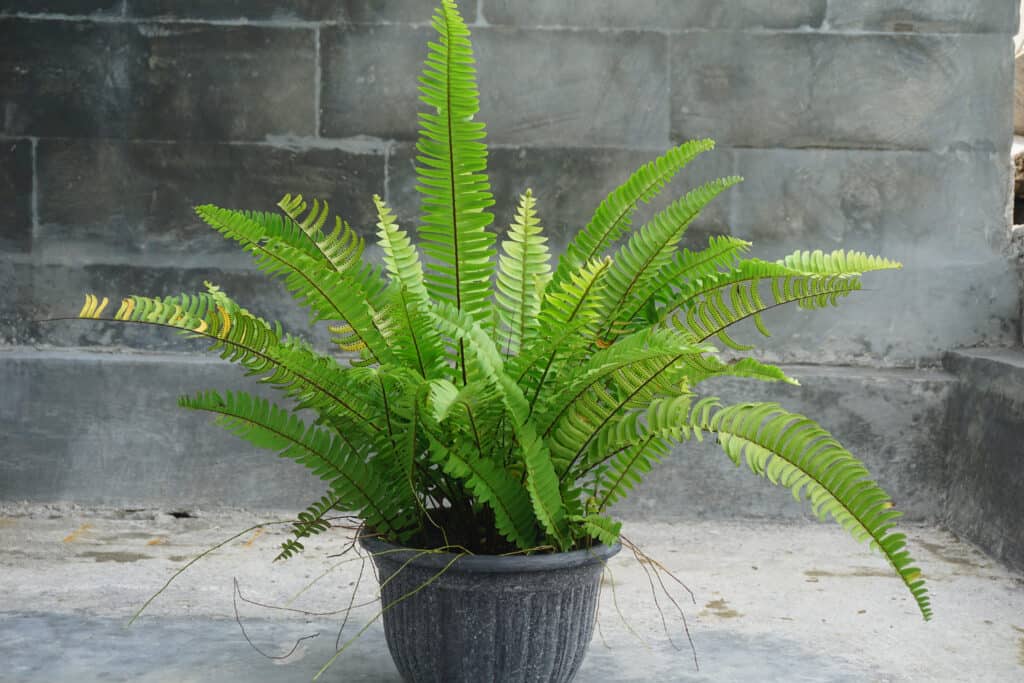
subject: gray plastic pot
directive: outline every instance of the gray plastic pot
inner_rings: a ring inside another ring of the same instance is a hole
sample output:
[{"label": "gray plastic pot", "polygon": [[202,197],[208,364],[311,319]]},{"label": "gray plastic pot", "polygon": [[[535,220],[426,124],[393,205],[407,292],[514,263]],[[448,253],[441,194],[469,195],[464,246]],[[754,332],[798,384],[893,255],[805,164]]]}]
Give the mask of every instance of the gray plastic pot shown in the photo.
[{"label": "gray plastic pot", "polygon": [[605,561],[620,551],[619,544],[563,553],[506,557],[477,555],[460,557],[445,553],[424,554],[368,537],[361,539],[361,545],[372,554],[383,586],[381,593],[385,634],[394,662],[406,683],[506,682],[511,683],[565,683],[575,678],[593,634],[600,580]]}]

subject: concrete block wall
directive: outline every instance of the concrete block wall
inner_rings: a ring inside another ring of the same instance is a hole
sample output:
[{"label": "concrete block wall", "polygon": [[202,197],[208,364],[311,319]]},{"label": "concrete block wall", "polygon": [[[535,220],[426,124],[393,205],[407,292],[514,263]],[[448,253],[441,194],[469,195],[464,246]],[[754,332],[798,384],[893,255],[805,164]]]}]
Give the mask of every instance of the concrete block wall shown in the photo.
[{"label": "concrete block wall", "polygon": [[[830,427],[884,469],[892,459],[897,498],[911,496],[917,518],[933,517],[942,502],[920,492],[940,491],[944,464],[926,461],[927,483],[901,478],[914,458],[938,448],[950,375],[928,370],[952,347],[1012,345],[1019,337],[1018,291],[1009,246],[1015,1],[907,0],[898,10],[882,0],[464,0],[476,45],[499,229],[508,224],[518,193],[531,186],[556,249],[587,221],[598,202],[636,167],[687,137],[712,136],[720,147],[694,164],[657,205],[706,179],[735,172],[747,180],[712,205],[687,238],[696,247],[711,234],[729,233],[755,241],[755,253],[772,259],[799,248],[857,248],[902,259],[906,270],[870,278],[863,292],[836,311],[773,311],[764,356],[787,364],[854,366],[849,372],[813,371],[829,388],[791,391],[790,406],[836,416]],[[103,427],[61,457],[93,459],[112,472],[137,456],[155,463],[164,452],[179,467],[196,468],[225,442],[200,438],[187,448],[167,446],[168,421],[151,406],[171,404],[177,391],[215,387],[225,374],[200,372],[175,353],[196,347],[163,333],[92,323],[37,323],[37,319],[76,313],[86,290],[109,296],[190,292],[212,279],[253,310],[303,332],[306,319],[278,286],[253,271],[244,254],[199,223],[190,207],[205,202],[268,210],[285,191],[322,197],[369,237],[373,235],[370,195],[380,192],[410,226],[418,210],[413,164],[417,104],[416,81],[434,3],[428,0],[246,0],[0,0],[0,327],[0,381],[19,390],[0,393],[0,414],[11,445],[0,447],[0,498],[111,500],[100,478],[61,477],[40,488],[25,484],[51,461],[65,421],[80,429],[107,414],[99,387],[119,387],[118,404],[132,410],[130,434]],[[692,510],[765,513],[764,503],[741,485],[732,499],[691,486]],[[281,494],[243,486],[233,503],[278,503],[307,495],[298,482]],[[637,499],[638,512],[672,497],[673,473]],[[178,476],[172,494],[208,501],[200,475]],[[189,416],[172,420],[177,433],[210,428]],[[899,429],[924,431],[913,438],[891,439]],[[184,378],[206,377],[212,383],[180,386]],[[856,419],[840,418],[846,405],[855,405]],[[98,352],[158,354],[112,357]],[[762,341],[749,329],[736,336]]]}]

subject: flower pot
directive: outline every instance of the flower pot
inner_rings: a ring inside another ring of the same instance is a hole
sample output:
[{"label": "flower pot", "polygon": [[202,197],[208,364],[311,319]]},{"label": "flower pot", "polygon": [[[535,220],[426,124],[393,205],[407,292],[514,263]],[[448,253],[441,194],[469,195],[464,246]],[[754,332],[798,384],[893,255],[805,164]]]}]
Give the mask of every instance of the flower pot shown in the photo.
[{"label": "flower pot", "polygon": [[391,655],[404,680],[410,683],[503,682],[543,683],[571,681],[580,667],[593,634],[600,581],[605,562],[622,548],[619,544],[563,553],[528,556],[453,555],[446,553],[423,553],[366,537],[360,543],[372,554],[379,573],[385,634]]}]

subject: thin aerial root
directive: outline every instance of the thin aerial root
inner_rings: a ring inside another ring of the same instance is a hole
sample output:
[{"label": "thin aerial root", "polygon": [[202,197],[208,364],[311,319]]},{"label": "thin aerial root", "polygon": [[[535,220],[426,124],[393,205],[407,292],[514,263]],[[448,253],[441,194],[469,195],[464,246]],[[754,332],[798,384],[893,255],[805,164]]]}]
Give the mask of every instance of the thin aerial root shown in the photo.
[{"label": "thin aerial root", "polygon": [[237,597],[240,593],[239,585],[237,578],[233,578],[234,584],[233,603],[235,620],[239,627],[243,636],[249,645],[258,653],[267,659],[276,660],[283,660],[289,658],[298,648],[302,642],[320,636],[319,632],[298,638],[291,649],[286,653],[282,655],[271,655],[265,652],[256,645],[248,635],[243,624],[238,610]]},{"label": "thin aerial root", "polygon": [[682,650],[676,644],[669,631],[658,599],[657,592],[653,584],[652,575],[647,565],[653,568],[653,577],[657,580],[661,590],[675,608],[681,619],[683,630],[690,648],[696,670],[700,671],[699,659],[685,613],[675,598],[666,586],[662,576],[667,576],[689,593],[692,603],[696,605],[695,594],[684,583],[661,563],[645,553],[635,544],[624,537],[620,537],[621,541],[625,547],[629,548],[645,573],[651,586],[652,595],[657,609],[662,618],[663,626],[670,641],[677,650]]},{"label": "thin aerial root", "polygon": [[360,552],[361,565],[350,599],[348,608],[344,612],[344,616],[339,628],[336,639],[335,647],[337,651],[340,647],[341,638],[354,606],[355,600],[363,578],[366,566],[366,559]]}]

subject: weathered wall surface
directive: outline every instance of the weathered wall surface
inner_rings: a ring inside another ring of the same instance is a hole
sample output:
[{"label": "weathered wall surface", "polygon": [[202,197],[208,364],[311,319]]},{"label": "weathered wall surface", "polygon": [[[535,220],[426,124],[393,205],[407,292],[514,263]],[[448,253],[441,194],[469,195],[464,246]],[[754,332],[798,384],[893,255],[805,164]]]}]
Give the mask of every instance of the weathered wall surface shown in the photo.
[{"label": "weathered wall surface", "polygon": [[[769,349],[778,360],[903,365],[934,361],[948,348],[1013,341],[1018,316],[1016,287],[1007,255],[1008,152],[1011,136],[1015,2],[915,0],[894,11],[885,2],[730,0],[726,2],[469,0],[463,9],[473,28],[480,63],[483,117],[489,124],[498,224],[507,225],[516,193],[532,185],[556,244],[586,222],[597,201],[641,162],[686,138],[711,135],[720,145],[671,188],[677,192],[716,174],[738,173],[748,180],[714,205],[690,238],[697,245],[710,233],[728,232],[754,241],[759,254],[774,257],[800,247],[850,247],[885,253],[906,262],[905,272],[873,278],[855,305],[817,315],[777,313]],[[304,323],[277,291],[254,276],[237,250],[198,223],[189,207],[204,202],[269,209],[284,191],[323,196],[364,232],[372,234],[371,193],[386,195],[410,225],[418,209],[412,163],[417,108],[416,75],[429,36],[430,1],[353,2],[163,2],[155,0],[24,0],[0,2],[0,136],[2,282],[8,293],[0,307],[0,343],[88,346],[113,342],[177,349],[178,340],[77,324],[40,327],[30,320],[74,311],[83,289],[110,295],[191,290],[208,276],[230,286],[241,300],[299,327]]]},{"label": "weathered wall surface", "polygon": [[[532,186],[556,247],[587,221],[598,201],[639,165],[686,138],[711,135],[720,144],[670,187],[674,194],[717,175],[740,173],[747,181],[711,206],[689,237],[692,246],[719,232],[751,239],[759,256],[776,257],[798,248],[858,248],[902,259],[906,270],[868,279],[867,290],[838,310],[814,313],[775,311],[765,357],[791,363],[912,367],[934,364],[951,347],[1013,344],[1019,325],[1018,292],[1008,249],[1015,1],[910,0],[897,10],[881,0],[465,0],[479,57],[483,118],[488,123],[498,226],[508,224],[517,193]],[[307,322],[278,286],[253,271],[243,254],[199,223],[190,207],[202,203],[268,210],[285,191],[323,197],[367,235],[373,234],[370,195],[382,193],[410,226],[417,209],[413,167],[417,75],[433,3],[426,0],[328,1],[0,0],[0,349],[11,384],[0,392],[2,430],[17,437],[0,448],[0,463],[8,472],[45,467],[54,452],[73,458],[61,429],[108,419],[100,395],[75,385],[101,373],[107,386],[144,386],[152,402],[127,401],[122,426],[171,404],[177,390],[208,388],[192,363],[161,355],[156,376],[197,380],[182,387],[148,379],[144,363],[86,358],[83,353],[109,347],[165,352],[190,348],[175,336],[92,323],[36,323],[37,318],[76,314],[86,290],[115,298],[128,293],[167,294],[200,289],[205,278],[219,283],[245,305],[302,332]],[[90,432],[87,452],[121,459],[127,448],[156,463],[177,423],[175,417],[123,435],[112,418]],[[881,450],[894,430],[943,430],[938,388],[914,411],[884,401],[887,421],[858,423],[856,443]],[[873,369],[825,384],[845,387],[832,401],[872,401]],[[894,373],[886,393],[912,401],[928,378]],[[899,443],[901,457],[931,457],[929,436]],[[53,495],[75,498],[74,477],[64,477]],[[26,376],[25,354],[48,347]],[[791,397],[814,410],[815,394]],[[21,484],[0,491],[2,497],[18,497]],[[284,501],[241,496],[237,503]],[[24,496],[45,499],[45,487]]]}]

